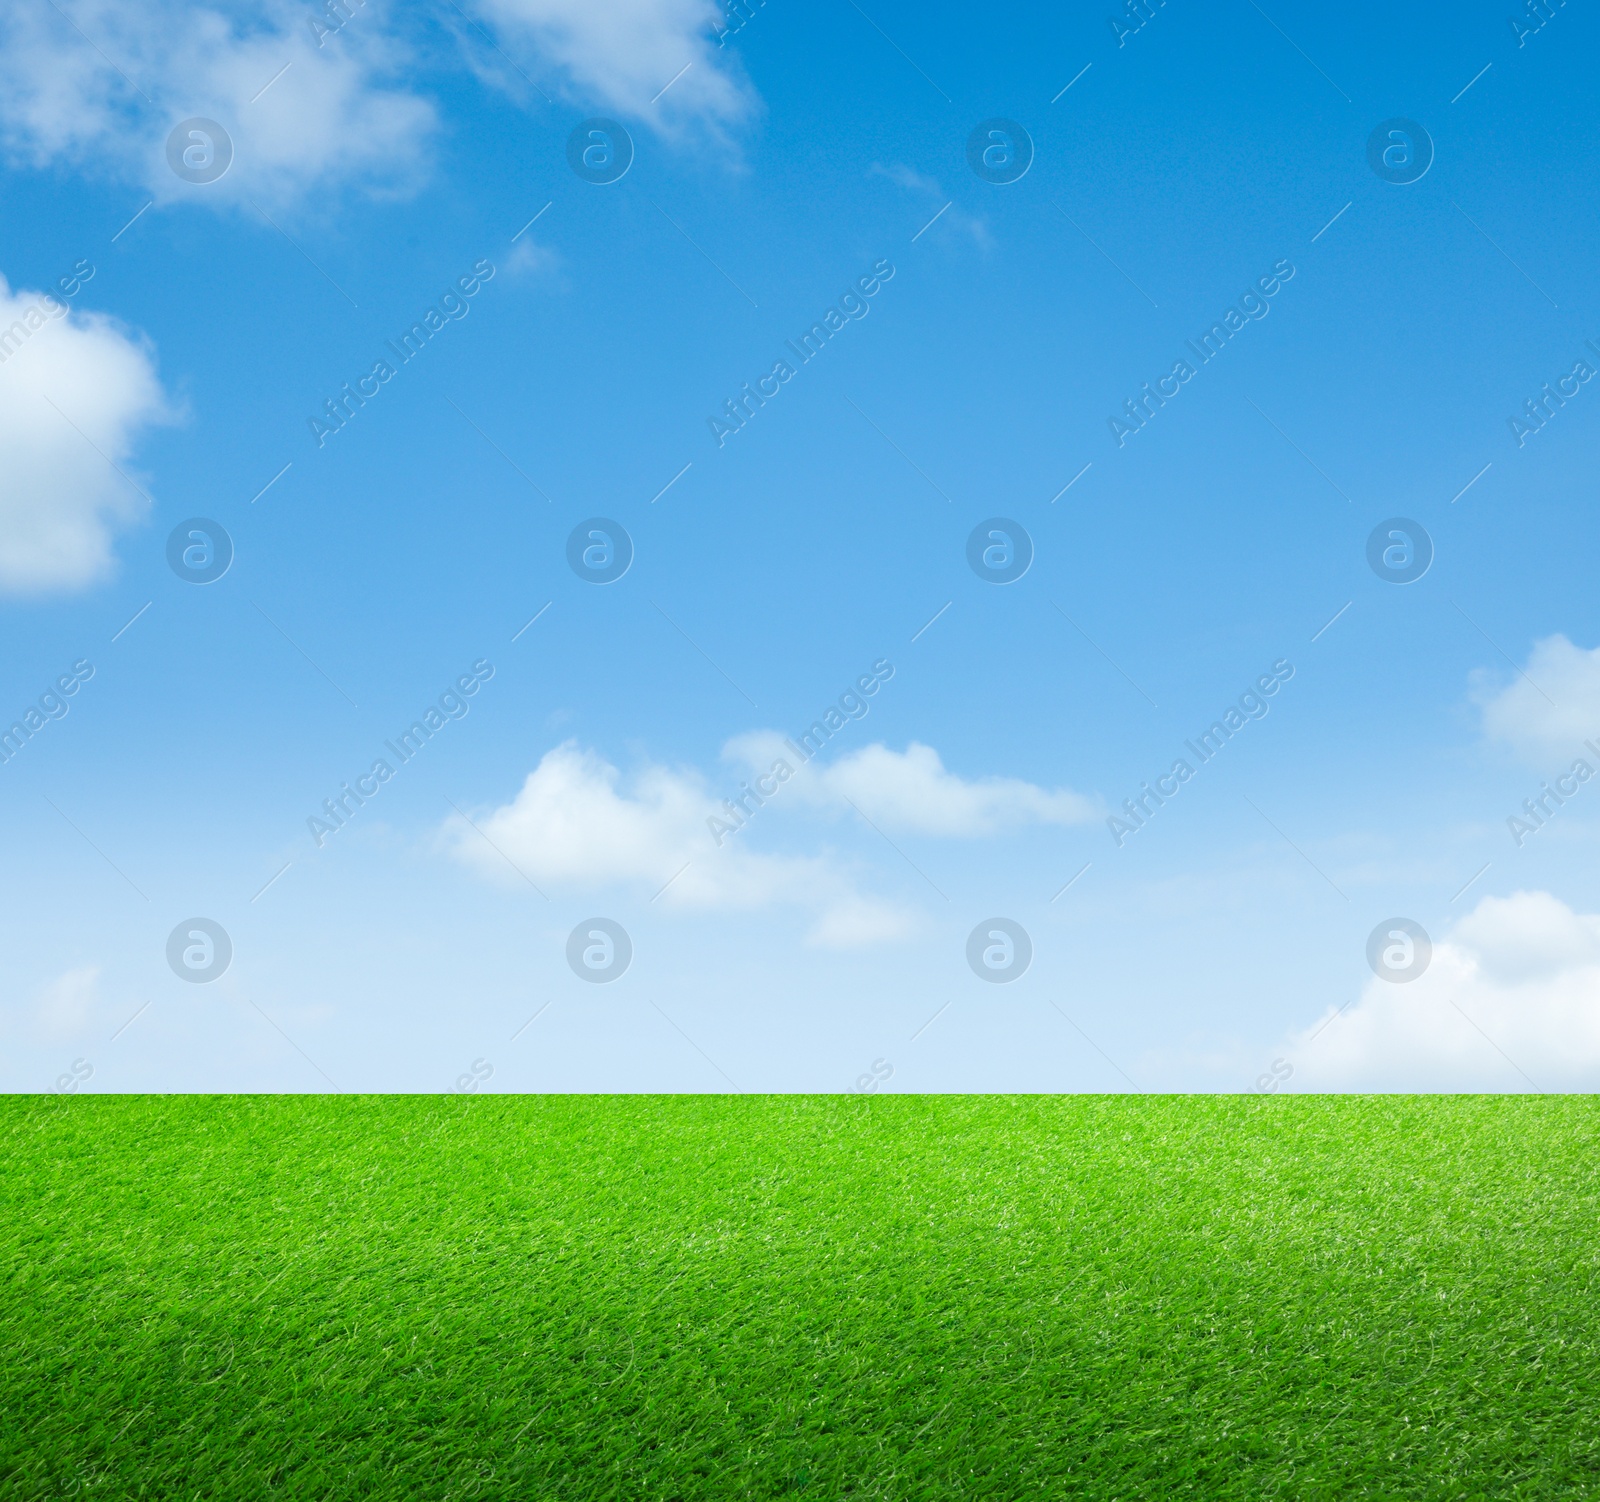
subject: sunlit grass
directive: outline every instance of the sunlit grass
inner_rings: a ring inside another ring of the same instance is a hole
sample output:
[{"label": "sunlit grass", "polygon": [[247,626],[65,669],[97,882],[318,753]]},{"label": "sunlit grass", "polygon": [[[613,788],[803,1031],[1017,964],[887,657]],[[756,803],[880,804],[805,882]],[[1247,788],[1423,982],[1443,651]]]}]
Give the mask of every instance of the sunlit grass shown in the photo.
[{"label": "sunlit grass", "polygon": [[0,1495],[175,1498],[1240,1497],[1584,1497],[1600,1491],[1600,1230],[1596,1102],[1571,1098],[481,1098],[14,1098],[0,1107],[6,1286],[0,1317]]}]

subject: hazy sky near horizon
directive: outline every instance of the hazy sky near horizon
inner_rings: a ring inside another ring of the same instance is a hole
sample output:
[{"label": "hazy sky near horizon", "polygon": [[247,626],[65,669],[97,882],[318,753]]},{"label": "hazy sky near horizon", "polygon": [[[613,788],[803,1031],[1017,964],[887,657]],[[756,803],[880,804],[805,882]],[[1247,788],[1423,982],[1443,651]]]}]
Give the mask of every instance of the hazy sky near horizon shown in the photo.
[{"label": "hazy sky near horizon", "polygon": [[1600,651],[1594,461],[1600,418],[1596,121],[1587,100],[1600,21],[1578,6],[1508,23],[1506,6],[1084,5],[982,16],[966,7],[643,0],[177,6],[167,0],[20,0],[0,22],[0,723],[5,830],[0,1086],[15,1090],[1001,1090],[1596,1089],[1600,1076]]}]

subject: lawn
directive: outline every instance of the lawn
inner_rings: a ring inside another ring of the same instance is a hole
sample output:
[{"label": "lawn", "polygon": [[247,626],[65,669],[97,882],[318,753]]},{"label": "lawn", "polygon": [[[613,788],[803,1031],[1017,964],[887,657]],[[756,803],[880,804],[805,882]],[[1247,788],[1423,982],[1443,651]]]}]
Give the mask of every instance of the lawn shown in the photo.
[{"label": "lawn", "polygon": [[0,1496],[28,1498],[783,1498],[1580,1497],[1600,1495],[1600,1107],[1593,1098],[821,1097],[14,1097],[0,1104],[5,1292],[0,1310]]}]

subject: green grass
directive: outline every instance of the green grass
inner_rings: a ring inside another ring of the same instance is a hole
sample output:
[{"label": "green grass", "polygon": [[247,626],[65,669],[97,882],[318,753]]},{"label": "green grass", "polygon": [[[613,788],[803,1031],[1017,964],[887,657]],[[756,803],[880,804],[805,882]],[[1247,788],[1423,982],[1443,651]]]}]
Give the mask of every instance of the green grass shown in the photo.
[{"label": "green grass", "polygon": [[1600,1495],[1598,1103],[1584,1098],[480,1098],[13,1098],[0,1106],[5,1293],[0,1308],[0,1496],[34,1498],[779,1498],[1584,1497]]}]

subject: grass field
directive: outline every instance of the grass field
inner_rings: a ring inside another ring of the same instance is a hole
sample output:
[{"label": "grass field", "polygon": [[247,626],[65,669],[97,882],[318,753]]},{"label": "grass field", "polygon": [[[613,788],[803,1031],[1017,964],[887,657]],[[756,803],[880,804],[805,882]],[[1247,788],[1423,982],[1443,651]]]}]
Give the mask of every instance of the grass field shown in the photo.
[{"label": "grass field", "polygon": [[1600,1496],[1600,1105],[1579,1098],[480,1098],[12,1098],[0,1107],[5,1288],[0,1313],[0,1496],[323,1498],[1550,1497]]}]

